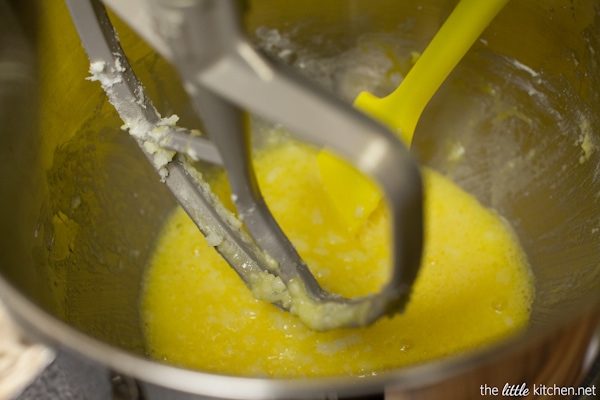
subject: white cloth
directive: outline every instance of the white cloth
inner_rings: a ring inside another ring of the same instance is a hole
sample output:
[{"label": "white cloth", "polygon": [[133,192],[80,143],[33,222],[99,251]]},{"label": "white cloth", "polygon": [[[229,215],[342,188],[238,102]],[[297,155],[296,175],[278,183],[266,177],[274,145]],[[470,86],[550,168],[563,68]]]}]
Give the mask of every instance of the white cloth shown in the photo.
[{"label": "white cloth", "polygon": [[18,395],[54,358],[52,350],[40,344],[30,343],[23,339],[14,323],[9,316],[1,301],[0,302],[0,400],[7,400],[12,399]]}]

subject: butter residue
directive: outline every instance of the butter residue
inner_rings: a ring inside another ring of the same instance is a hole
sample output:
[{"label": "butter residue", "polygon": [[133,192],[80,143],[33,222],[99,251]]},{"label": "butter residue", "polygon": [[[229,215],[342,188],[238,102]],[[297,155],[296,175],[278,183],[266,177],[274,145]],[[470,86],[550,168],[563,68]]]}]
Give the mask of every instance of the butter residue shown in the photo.
[{"label": "butter residue", "polygon": [[174,126],[180,118],[176,115],[162,119],[160,115],[146,99],[143,88],[139,86],[135,87],[130,95],[125,95],[117,92],[119,87],[126,84],[123,74],[127,72],[118,54],[114,54],[114,62],[111,66],[105,61],[92,61],[89,69],[90,75],[87,80],[99,82],[107,95],[110,102],[116,109],[123,122],[122,129],[128,131],[130,135],[139,141],[145,151],[150,157],[163,182],[168,175],[167,164],[173,159],[175,152],[165,149],[157,144],[162,132],[163,127]]},{"label": "butter residue", "polygon": [[288,309],[292,303],[292,298],[287,287],[280,277],[274,275],[266,270],[250,275],[250,281],[248,284],[252,292],[253,296],[257,299],[269,302],[270,303],[279,305],[283,308]]},{"label": "butter residue", "polygon": [[589,160],[593,153],[598,150],[598,148],[593,139],[591,123],[588,119],[582,119],[579,125],[581,132],[578,141],[580,144],[582,151],[579,161],[582,164]]},{"label": "butter residue", "polygon": [[79,227],[77,223],[60,210],[59,212],[52,217],[53,232],[51,250],[51,256],[54,261],[63,261],[69,257],[73,250],[75,240]]},{"label": "butter residue", "polygon": [[292,299],[290,312],[295,315],[307,326],[316,331],[327,331],[341,327],[364,326],[369,324],[368,317],[373,306],[372,302],[376,300],[374,296],[371,301],[363,301],[354,303],[329,301],[323,302],[311,298],[306,289],[300,280],[292,280],[288,286]]}]

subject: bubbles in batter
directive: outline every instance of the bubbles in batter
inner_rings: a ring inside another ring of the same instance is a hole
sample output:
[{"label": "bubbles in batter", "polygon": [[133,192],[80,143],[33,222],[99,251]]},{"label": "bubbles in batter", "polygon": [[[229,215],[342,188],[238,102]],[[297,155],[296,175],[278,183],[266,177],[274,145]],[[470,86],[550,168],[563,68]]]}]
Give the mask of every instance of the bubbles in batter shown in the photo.
[{"label": "bubbles in batter", "polygon": [[[175,365],[222,374],[247,376],[292,377],[345,375],[371,375],[381,371],[425,362],[483,346],[507,337],[526,326],[533,297],[532,279],[525,257],[509,227],[498,215],[480,205],[477,200],[434,171],[424,168],[425,194],[425,243],[423,263],[411,300],[404,314],[380,320],[371,327],[323,332],[312,331],[291,315],[268,303],[256,300],[238,276],[218,255],[182,210],[176,210],[166,224],[145,278],[142,302],[142,315],[148,353],[153,357]],[[277,220],[325,289],[350,297],[377,291],[387,280],[389,271],[388,230],[385,208],[379,207],[361,230],[351,234],[339,222],[320,184],[315,150],[291,140],[263,152],[256,161],[257,174],[265,198]],[[226,181],[221,175],[213,185],[224,198],[228,198]]]}]

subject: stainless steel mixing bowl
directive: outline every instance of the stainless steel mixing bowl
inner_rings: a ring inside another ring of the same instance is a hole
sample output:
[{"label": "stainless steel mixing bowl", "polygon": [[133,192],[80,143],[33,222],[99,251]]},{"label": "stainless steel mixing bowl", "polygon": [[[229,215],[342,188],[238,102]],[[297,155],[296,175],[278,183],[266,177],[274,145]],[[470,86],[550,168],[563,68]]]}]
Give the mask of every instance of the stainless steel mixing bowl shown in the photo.
[{"label": "stainless steel mixing bowl", "polygon": [[[87,360],[136,378],[149,399],[183,399],[193,395],[239,399],[340,397],[382,393],[396,399],[479,399],[481,384],[501,388],[506,384],[578,386],[592,352],[600,299],[600,37],[599,2],[590,0],[522,0],[509,3],[426,108],[416,132],[413,150],[423,164],[441,171],[511,222],[524,247],[537,281],[530,328],[517,337],[467,354],[406,369],[381,372],[373,376],[291,380],[233,377],[187,371],[146,358],[138,309],[141,277],[162,222],[175,204],[131,139],[119,129],[121,123],[98,86],[86,80],[88,64],[64,5],[60,0],[29,2],[15,2],[23,21],[24,36],[4,23],[0,64],[0,179],[2,190],[0,209],[0,294],[28,333]],[[330,63],[358,46],[378,42],[395,56],[400,74],[410,66],[410,51],[421,51],[455,3],[447,0],[326,0],[250,1],[247,22],[249,35],[271,55],[293,65],[302,73],[348,100],[354,95],[345,83],[358,80],[382,95],[394,87],[393,74],[385,74],[390,65],[381,67],[386,79],[371,80],[353,60],[341,66]],[[123,26],[118,27],[125,48],[163,115],[177,112],[188,127],[198,123],[170,67]],[[31,54],[22,46],[22,38],[29,39]]]}]

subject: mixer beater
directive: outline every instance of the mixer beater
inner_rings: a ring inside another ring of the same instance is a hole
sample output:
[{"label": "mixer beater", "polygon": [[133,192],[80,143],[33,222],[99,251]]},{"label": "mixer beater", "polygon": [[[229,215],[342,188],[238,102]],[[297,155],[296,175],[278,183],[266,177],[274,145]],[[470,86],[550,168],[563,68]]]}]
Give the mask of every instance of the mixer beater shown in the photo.
[{"label": "mixer beater", "polygon": [[[177,117],[162,118],[146,94],[123,51],[104,7],[100,0],[65,0],[90,61],[90,80],[99,82],[130,133],[176,198],[208,240],[251,289],[254,295],[298,316],[305,323],[316,331],[369,325],[384,315],[393,315],[404,309],[419,268],[422,243],[422,189],[418,166],[400,141],[391,131],[329,94],[310,84],[284,67],[269,60],[252,46],[245,37],[241,25],[240,2],[233,0],[209,0],[129,2],[115,2],[114,7],[131,16],[130,25],[176,68],[210,139],[197,131],[176,126]],[[392,235],[392,275],[386,286],[378,293],[356,298],[346,298],[326,291],[321,287],[271,214],[260,192],[252,166],[250,138],[245,115],[245,110],[281,124],[302,140],[317,146],[329,148],[379,184],[390,210]],[[192,162],[198,160],[223,165],[232,190],[237,216],[226,210]],[[130,15],[136,6],[136,16]]]}]

